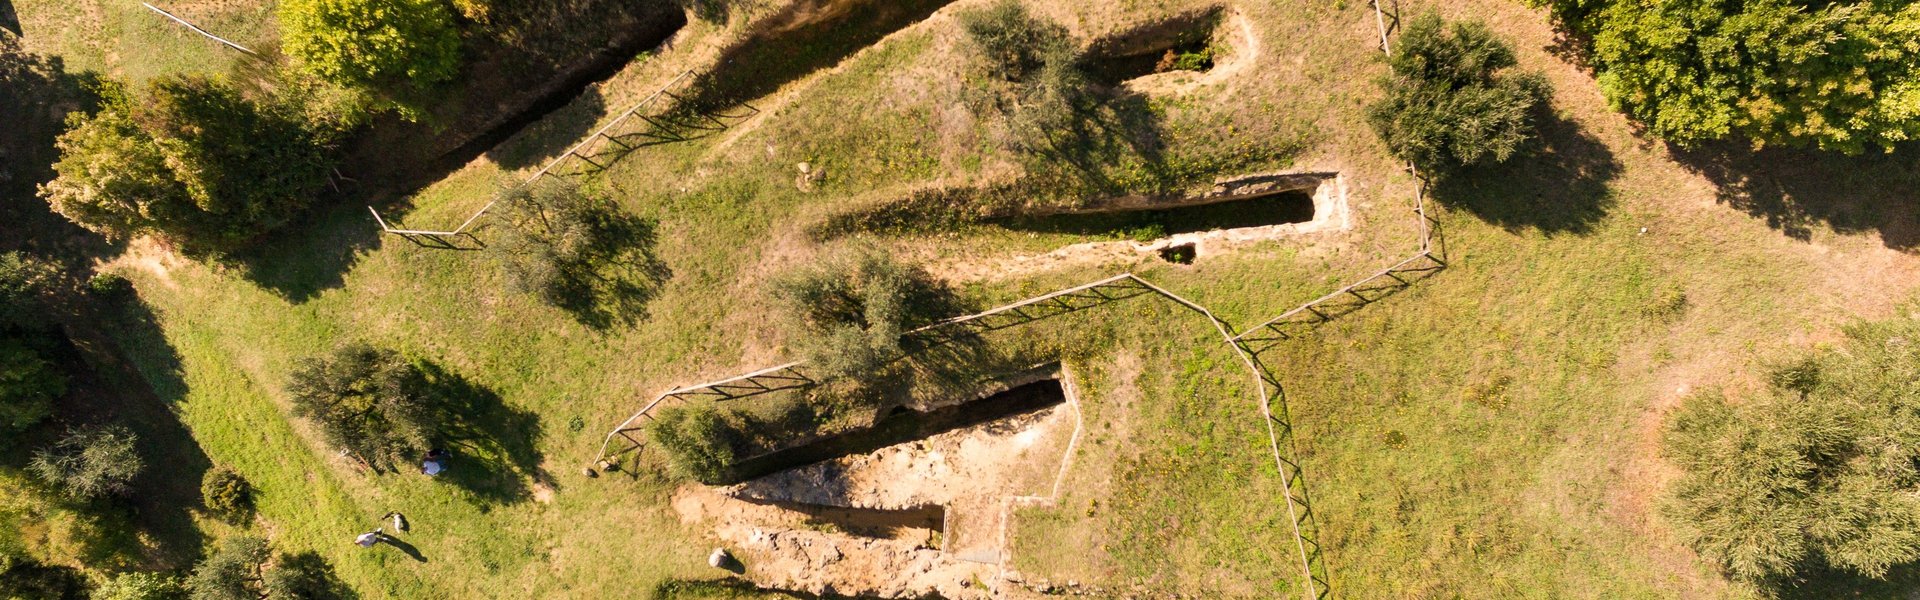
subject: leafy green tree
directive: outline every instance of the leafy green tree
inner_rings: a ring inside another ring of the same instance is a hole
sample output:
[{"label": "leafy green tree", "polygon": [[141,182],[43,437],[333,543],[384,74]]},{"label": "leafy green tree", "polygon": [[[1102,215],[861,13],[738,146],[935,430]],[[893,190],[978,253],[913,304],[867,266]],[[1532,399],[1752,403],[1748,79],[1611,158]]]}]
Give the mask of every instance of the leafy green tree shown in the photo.
[{"label": "leafy green tree", "polygon": [[167,574],[146,572],[129,572],[119,574],[105,580],[92,594],[92,600],[188,600],[188,595],[186,588],[178,578]]},{"label": "leafy green tree", "polygon": [[1717,391],[1696,394],[1669,420],[1662,452],[1684,470],[1674,485],[1669,514],[1684,527],[1689,544],[1737,578],[1767,585],[1784,584],[1827,567],[1879,579],[1895,567],[1920,562],[1920,386],[1920,321],[1909,320],[1851,327],[1843,347],[1777,371],[1767,392],[1734,404]]},{"label": "leafy green tree", "polygon": [[52,401],[66,392],[66,377],[35,350],[16,338],[0,335],[0,445],[5,445],[7,440],[41,422],[51,415]]},{"label": "leafy green tree", "polygon": [[51,328],[52,324],[42,299],[51,291],[57,280],[57,269],[51,265],[18,252],[0,253],[0,330],[29,331],[39,331]]},{"label": "leafy green tree", "polygon": [[500,214],[509,225],[497,238],[493,249],[501,258],[514,288],[538,294],[545,301],[570,312],[587,325],[603,327],[616,323],[631,324],[646,318],[646,307],[672,272],[653,252],[655,238],[654,223],[622,211],[619,206],[603,197],[586,194],[573,185],[549,178],[530,185],[516,186],[504,192],[499,199]]},{"label": "leafy green tree", "polygon": [[128,492],[132,481],[146,467],[135,446],[138,437],[128,429],[118,426],[74,429],[50,447],[36,451],[28,466],[31,472],[72,498],[89,499]]},{"label": "leafy green tree", "polygon": [[449,5],[439,0],[285,0],[279,8],[284,50],[312,75],[337,84],[381,91],[391,98],[411,97],[457,75],[460,62],[460,39]]},{"label": "leafy green tree", "polygon": [[1031,14],[1023,4],[1016,0],[1001,0],[989,5],[964,11],[957,15],[962,28],[989,75],[1008,81],[1022,82],[1050,67],[1075,60],[1077,51],[1066,29],[1058,24]]},{"label": "leafy green tree", "polygon": [[284,554],[277,557],[273,565],[264,572],[261,583],[266,597],[272,600],[332,600],[351,597],[350,591],[336,576],[331,565],[311,550],[290,555]]},{"label": "leafy green tree", "polygon": [[232,86],[201,76],[164,76],[151,82],[142,101],[125,98],[110,99],[97,114],[70,116],[70,130],[58,139],[62,158],[55,164],[56,178],[39,189],[54,209],[76,223],[113,238],[157,233],[193,252],[228,250],[283,225],[307,206],[324,185],[331,162],[327,149],[286,109],[249,102]]},{"label": "leafy green tree", "polygon": [[741,433],[709,404],[669,407],[658,411],[647,426],[648,439],[666,452],[670,470],[677,475],[706,483],[721,483],[726,476],[730,465],[735,459],[737,446],[743,441]]},{"label": "leafy green tree", "polygon": [[249,535],[241,535],[220,540],[209,555],[196,565],[186,584],[193,600],[260,600],[266,596],[263,583],[264,565],[272,555],[266,539]]},{"label": "leafy green tree", "polygon": [[246,480],[231,468],[222,466],[209,470],[203,477],[201,488],[203,502],[209,511],[222,516],[231,517],[243,514],[251,507],[251,486]]},{"label": "leafy green tree", "polygon": [[1685,146],[1738,137],[1759,145],[1811,146],[1854,154],[1872,146],[1888,147],[1920,136],[1920,29],[1920,13],[1908,2],[1808,2],[1793,0],[1545,0],[1563,26],[1588,39],[1592,64],[1609,101],[1660,137]]},{"label": "leafy green tree", "polygon": [[1464,167],[1504,162],[1522,150],[1535,133],[1534,115],[1550,94],[1550,88],[1541,74],[1507,72],[1517,64],[1511,49],[1480,22],[1446,23],[1430,11],[1409,23],[1389,59],[1393,74],[1381,82],[1387,95],[1369,107],[1368,120],[1394,154],[1438,178]]},{"label": "leafy green tree", "polygon": [[876,249],[862,248],[828,257],[813,265],[775,281],[772,294],[782,304],[798,333],[795,345],[814,373],[825,379],[834,380],[871,374],[902,355],[901,337],[909,328],[942,316],[953,306],[950,291],[917,267],[901,264]]},{"label": "leafy green tree", "polygon": [[426,399],[426,382],[419,368],[394,351],[359,342],[343,346],[327,356],[306,359],[292,372],[287,387],[296,415],[310,420],[330,443],[381,469],[393,469],[427,452],[440,419]]}]

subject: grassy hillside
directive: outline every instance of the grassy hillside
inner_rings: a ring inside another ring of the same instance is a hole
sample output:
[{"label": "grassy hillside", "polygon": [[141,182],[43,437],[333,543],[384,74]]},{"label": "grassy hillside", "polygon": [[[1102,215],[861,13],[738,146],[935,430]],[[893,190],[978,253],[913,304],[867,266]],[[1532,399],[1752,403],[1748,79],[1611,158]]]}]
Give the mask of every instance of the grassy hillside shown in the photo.
[{"label": "grassy hillside", "polygon": [[[1020,165],[1002,147],[1009,131],[966,107],[965,51],[952,13],[979,2],[961,0],[858,49],[802,26],[792,38],[749,36],[775,6],[753,6],[725,21],[697,20],[673,43],[501,147],[389,210],[410,226],[458,223],[520,167],[559,154],[583,128],[685,69],[719,69],[740,39],[809,49],[791,66],[753,71],[778,83],[725,132],[637,151],[583,182],[659,225],[656,250],[674,273],[639,325],[598,329],[510,288],[489,252],[428,249],[376,233],[363,205],[348,200],[320,212],[243,269],[190,262],[141,243],[105,267],[130,276],[157,316],[156,327],[117,329],[118,340],[215,463],[232,465],[260,488],[259,524],[283,549],[319,551],[363,597],[611,597],[650,593],[666,579],[707,576],[708,533],[681,524],[665,501],[675,485],[646,470],[591,479],[581,474],[605,432],[659,390],[787,361],[765,289],[766,277],[851,244],[870,243],[949,267],[1045,250],[1101,236],[972,225],[925,235],[863,235],[821,241],[808,230],[826,218],[932,186],[968,187],[1006,180]],[[1496,171],[1471,174],[1432,191],[1453,266],[1413,288],[1263,354],[1285,383],[1336,595],[1356,597],[1748,597],[1686,551],[1657,510],[1668,470],[1653,450],[1660,417],[1688,388],[1734,384],[1751,359],[1830,339],[1841,322],[1886,314],[1911,296],[1920,262],[1874,224],[1895,218],[1882,211],[1830,226],[1821,198],[1891,203],[1916,191],[1911,158],[1818,162],[1784,154],[1779,171],[1673,152],[1638,138],[1578,67],[1559,58],[1544,15],[1511,2],[1433,5],[1451,17],[1482,17],[1514,43],[1524,67],[1545,71],[1557,89],[1542,155]],[[1090,432],[1059,507],[1022,511],[1012,566],[1048,578],[1224,596],[1277,597],[1297,590],[1297,560],[1246,373],[1205,322],[1157,301],[1135,300],[1006,332],[995,343],[1040,358],[1064,358],[1083,375]],[[1097,155],[1111,168],[1206,164],[1237,144],[1289,150],[1221,174],[1289,169],[1341,171],[1354,215],[1351,229],[1243,245],[1184,267],[1147,260],[1009,273],[957,282],[980,307],[1131,270],[1208,306],[1237,326],[1249,326],[1407,254],[1414,244],[1413,181],[1386,155],[1360,116],[1383,72],[1370,5],[1289,1],[1236,5],[1228,22],[1257,40],[1241,73],[1182,91],[1130,95],[1130,114],[1150,130],[1115,130],[1116,140],[1159,139],[1152,153],[1127,144]],[[467,478],[364,473],[291,415],[282,384],[295,362],[351,340],[375,341],[427,359],[499,398],[464,416],[491,440],[461,449]],[[21,1],[20,14],[35,47],[138,78],[202,63],[34,36],[71,6]],[[1198,2],[1034,3],[1086,41],[1200,5]],[[349,543],[387,510],[407,512],[422,561]],[[1765,203],[1730,183],[1744,173],[1793,191],[1827,180],[1840,189]],[[123,30],[96,39],[137,46],[172,34]],[[809,192],[795,185],[799,161],[827,169]]]}]

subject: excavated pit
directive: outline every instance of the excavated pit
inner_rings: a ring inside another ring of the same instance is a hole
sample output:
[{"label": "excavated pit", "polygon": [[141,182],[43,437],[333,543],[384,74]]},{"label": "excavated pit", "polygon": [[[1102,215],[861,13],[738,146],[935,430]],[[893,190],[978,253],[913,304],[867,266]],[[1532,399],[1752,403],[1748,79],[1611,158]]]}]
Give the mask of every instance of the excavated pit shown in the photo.
[{"label": "excavated pit", "polygon": [[1215,37],[1225,13],[1223,7],[1211,6],[1175,15],[1168,18],[1097,39],[1089,45],[1086,54],[1088,72],[1095,80],[1112,85],[1155,74],[1177,70],[1203,72],[1213,69],[1216,63],[1215,51],[1221,47]]},{"label": "excavated pit", "polygon": [[1062,213],[1044,216],[1014,218],[1001,223],[1004,227],[1019,230],[1082,235],[1116,235],[1144,241],[1175,235],[1221,230],[1305,223],[1315,220],[1316,208],[1313,194],[1306,191],[1288,190],[1250,195],[1192,199],[1176,204]]}]

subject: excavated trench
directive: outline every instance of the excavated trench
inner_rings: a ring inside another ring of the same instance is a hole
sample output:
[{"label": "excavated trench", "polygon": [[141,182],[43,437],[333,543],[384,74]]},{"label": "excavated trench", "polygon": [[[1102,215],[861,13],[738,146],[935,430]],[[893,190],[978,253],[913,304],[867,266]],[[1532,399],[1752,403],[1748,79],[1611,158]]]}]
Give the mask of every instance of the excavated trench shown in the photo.
[{"label": "excavated trench", "polygon": [[899,406],[877,419],[870,427],[852,430],[739,460],[731,466],[729,482],[738,482],[856,454],[860,454],[958,429],[1053,407],[1065,402],[1065,391],[1059,379],[1045,379],[1017,386],[978,400],[922,412]]},{"label": "excavated trench", "polygon": [[1175,15],[1159,21],[1097,39],[1089,45],[1086,55],[1088,72],[1098,81],[1111,85],[1169,70],[1206,71],[1214,67],[1215,35],[1225,12],[1221,6],[1212,6]]},{"label": "excavated trench", "polygon": [[1142,241],[1175,235],[1232,229],[1304,223],[1315,220],[1316,210],[1312,191],[1288,190],[1260,194],[1197,199],[1176,205],[1160,205],[1059,213],[1050,215],[1016,217],[1000,222],[1001,227],[1017,230],[1082,235],[1117,235]]}]

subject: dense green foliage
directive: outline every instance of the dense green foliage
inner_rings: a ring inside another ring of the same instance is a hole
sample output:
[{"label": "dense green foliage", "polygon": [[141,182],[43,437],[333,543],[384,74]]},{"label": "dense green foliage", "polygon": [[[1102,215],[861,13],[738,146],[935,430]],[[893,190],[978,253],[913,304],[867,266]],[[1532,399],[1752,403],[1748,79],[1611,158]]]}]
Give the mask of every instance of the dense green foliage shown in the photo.
[{"label": "dense green foliage", "polygon": [[206,558],[196,565],[192,574],[186,581],[193,600],[260,600],[266,597],[262,582],[264,565],[271,556],[271,551],[266,540],[259,537],[244,535],[220,540]]},{"label": "dense green foliage", "polygon": [[325,184],[331,163],[327,150],[294,112],[283,107],[257,104],[242,97],[232,85],[199,76],[174,76],[155,79],[138,101],[123,95],[109,99],[98,113],[70,115],[70,129],[58,139],[62,158],[54,165],[59,177],[41,187],[41,194],[55,210],[78,224],[113,238],[156,233],[191,251],[225,251],[283,225],[306,207]]},{"label": "dense green foliage", "polygon": [[218,467],[207,471],[203,477],[201,492],[203,502],[208,510],[218,515],[230,517],[244,514],[251,506],[251,485],[242,477],[229,467]]},{"label": "dense green foliage", "polygon": [[646,305],[672,273],[653,251],[655,239],[654,223],[622,211],[616,204],[603,197],[587,194],[572,185],[549,177],[533,184],[514,187],[502,193],[497,206],[510,227],[504,228],[493,246],[515,288],[538,295],[546,302],[566,310],[586,324],[603,327],[616,323],[631,324],[647,317]]},{"label": "dense green foliage", "polygon": [[188,596],[187,590],[179,579],[168,574],[143,572],[129,572],[119,574],[105,580],[92,594],[92,600],[187,600]]},{"label": "dense green foliage", "polygon": [[1685,470],[1673,488],[1672,516],[1687,527],[1691,544],[1736,577],[1761,583],[1788,582],[1822,566],[1882,578],[1890,568],[1920,562],[1920,385],[1920,320],[1850,327],[1844,346],[1775,372],[1767,392],[1734,404],[1718,392],[1701,393],[1689,399],[1671,419],[1665,439],[1664,453]]},{"label": "dense green foliage", "polygon": [[895,262],[889,255],[866,247],[833,255],[774,282],[774,298],[782,305],[797,332],[793,344],[813,374],[827,381],[869,375],[902,355],[901,337],[909,328],[946,315],[953,305],[950,292],[919,268]]},{"label": "dense green foliage", "polygon": [[1737,137],[1749,139],[1756,145],[1779,144],[1857,152],[1871,146],[1889,147],[1920,135],[1920,27],[1920,10],[1906,1],[1813,3],[1791,0],[1545,0],[1563,26],[1586,39],[1601,86],[1612,104],[1645,125],[1652,134],[1683,145]]},{"label": "dense green foliage", "polygon": [[647,424],[648,439],[665,451],[671,471],[678,476],[708,483],[717,483],[722,481],[735,457],[736,447],[741,442],[739,432],[730,424],[709,404],[702,403],[688,406],[667,407],[654,413],[655,418]]},{"label": "dense green foliage", "polygon": [[397,102],[403,111],[411,111],[406,99],[457,75],[460,63],[460,38],[449,6],[440,0],[286,0],[279,5],[284,50],[308,73],[335,84],[374,90]]},{"label": "dense green foliage", "polygon": [[329,600],[354,597],[334,573],[332,567],[318,554],[308,551],[292,554],[282,554],[277,557],[272,567],[264,572],[261,583],[266,597],[275,600]]},{"label": "dense green foliage", "polygon": [[1464,167],[1504,162],[1522,150],[1535,133],[1534,115],[1551,93],[1543,75],[1506,72],[1517,63],[1510,48],[1479,22],[1444,23],[1435,13],[1426,13],[1412,20],[1400,37],[1389,60],[1393,73],[1381,82],[1387,95],[1368,108],[1368,120],[1393,153],[1437,178]]},{"label": "dense green foliage", "polygon": [[7,440],[41,422],[51,414],[53,400],[66,392],[65,376],[35,350],[16,338],[0,335],[0,440]]},{"label": "dense green foliage", "polygon": [[429,449],[431,438],[440,420],[430,407],[425,394],[425,379],[417,367],[396,352],[359,342],[343,346],[327,356],[308,358],[290,374],[287,388],[296,415],[310,420],[333,446],[354,455],[375,468],[390,469],[420,457]]},{"label": "dense green foliage", "polygon": [[1023,4],[1015,0],[1001,0],[990,5],[961,12],[957,15],[961,25],[988,74],[1007,81],[1022,82],[1048,69],[1076,60],[1077,51],[1065,28],[1056,23],[1032,15]]},{"label": "dense green foliage", "polygon": [[79,571],[68,567],[42,564],[25,557],[0,551],[0,597],[9,600],[81,600],[89,597],[87,581]]},{"label": "dense green foliage", "polygon": [[131,482],[146,466],[135,447],[136,435],[122,426],[78,429],[69,432],[51,447],[36,451],[29,465],[31,472],[71,498],[88,499],[129,492]]}]

